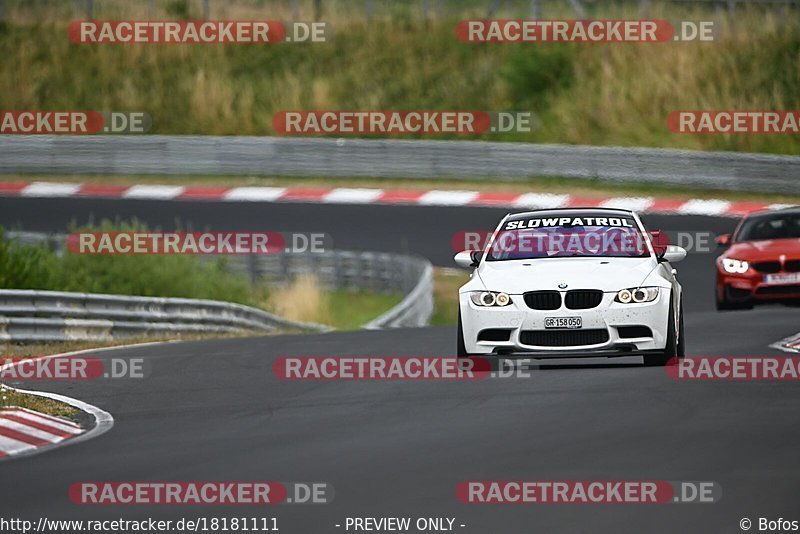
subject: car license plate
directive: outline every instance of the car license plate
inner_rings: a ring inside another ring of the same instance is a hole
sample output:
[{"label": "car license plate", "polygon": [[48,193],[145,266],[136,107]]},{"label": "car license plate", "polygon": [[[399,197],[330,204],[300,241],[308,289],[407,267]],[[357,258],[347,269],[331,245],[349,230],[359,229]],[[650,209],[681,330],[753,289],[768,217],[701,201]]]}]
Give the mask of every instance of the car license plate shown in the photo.
[{"label": "car license plate", "polygon": [[800,273],[779,273],[775,274],[768,274],[764,276],[764,283],[769,284],[785,284],[800,283]]},{"label": "car license plate", "polygon": [[545,320],[544,325],[546,329],[556,328],[567,329],[575,329],[582,328],[582,317],[546,317]]}]

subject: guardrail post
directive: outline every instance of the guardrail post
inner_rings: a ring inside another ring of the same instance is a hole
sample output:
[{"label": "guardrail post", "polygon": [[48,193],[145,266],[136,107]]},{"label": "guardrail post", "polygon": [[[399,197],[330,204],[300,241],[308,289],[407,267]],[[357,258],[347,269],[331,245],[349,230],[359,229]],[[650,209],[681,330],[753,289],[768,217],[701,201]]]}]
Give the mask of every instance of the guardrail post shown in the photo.
[{"label": "guardrail post", "polygon": [[576,19],[586,19],[586,14],[585,10],[581,4],[579,0],[569,0],[569,2],[576,14]]},{"label": "guardrail post", "polygon": [[259,275],[257,259],[257,255],[253,254],[249,254],[247,257],[247,262],[249,277],[252,285],[256,285],[259,279]]},{"label": "guardrail post", "polygon": [[736,4],[736,0],[727,0],[729,25],[731,33],[735,31],[735,18]]},{"label": "guardrail post", "polygon": [[645,19],[649,18],[650,14],[650,0],[639,0],[639,15],[640,19]]},{"label": "guardrail post", "polygon": [[487,11],[485,18],[488,19],[492,19],[495,15],[501,6],[504,0],[492,0],[492,1]]},{"label": "guardrail post", "polygon": [[379,277],[380,282],[381,292],[385,294],[390,294],[391,278],[391,265],[389,261],[389,253],[382,253],[381,255]]},{"label": "guardrail post", "polygon": [[283,253],[279,253],[279,277],[284,281],[291,281],[292,275],[290,269],[288,254]]},{"label": "guardrail post", "polygon": [[541,7],[540,0],[530,0],[530,18],[533,20],[541,20]]}]

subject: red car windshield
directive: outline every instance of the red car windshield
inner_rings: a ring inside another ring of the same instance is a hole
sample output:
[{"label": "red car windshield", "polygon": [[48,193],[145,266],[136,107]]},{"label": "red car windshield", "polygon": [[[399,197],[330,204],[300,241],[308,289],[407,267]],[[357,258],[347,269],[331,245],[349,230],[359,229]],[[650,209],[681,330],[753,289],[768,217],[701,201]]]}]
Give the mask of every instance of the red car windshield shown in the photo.
[{"label": "red car windshield", "polygon": [[800,213],[790,213],[788,214],[778,214],[755,217],[745,220],[735,238],[736,242],[779,239],[800,239]]}]

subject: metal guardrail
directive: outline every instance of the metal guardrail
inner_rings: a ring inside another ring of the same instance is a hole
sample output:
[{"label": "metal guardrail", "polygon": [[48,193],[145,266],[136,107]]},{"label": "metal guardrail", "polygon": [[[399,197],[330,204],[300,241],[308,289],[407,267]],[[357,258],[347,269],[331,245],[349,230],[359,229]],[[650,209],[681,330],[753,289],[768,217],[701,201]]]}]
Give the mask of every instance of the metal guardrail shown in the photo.
[{"label": "metal guardrail", "polygon": [[178,333],[225,332],[271,332],[280,329],[304,331],[329,331],[328,326],[290,321],[258,309],[232,303],[198,299],[163,298],[49,291],[2,289],[0,293],[0,340],[16,342],[40,342],[74,340],[108,340]]},{"label": "metal guardrail", "polygon": [[[34,327],[62,332],[68,325],[73,333],[86,329],[92,332],[118,337],[128,331],[138,331],[140,335],[151,333],[215,331],[224,332],[246,329],[267,330],[273,323],[285,328],[301,330],[325,330],[323,326],[292,322],[256,309],[234,304],[192,299],[174,299],[93,295],[91,301],[83,304],[86,294],[45,292],[50,295],[67,295],[62,300],[54,297],[45,305],[42,296],[34,303],[21,300],[15,307],[3,299],[8,290],[0,290],[0,339],[3,339],[3,316],[14,319],[6,328],[27,330]],[[432,264],[422,257],[402,254],[332,250],[320,253],[225,256],[230,271],[247,274],[252,281],[266,280],[273,283],[284,283],[304,274],[313,274],[326,289],[364,290],[388,294],[402,293],[404,297],[400,304],[363,326],[370,329],[427,325],[433,312],[433,278]],[[5,237],[27,244],[44,243],[56,252],[64,252],[66,235],[9,231]],[[186,303],[201,303],[207,307],[193,311],[186,308]],[[197,256],[200,260],[213,261],[219,256]],[[43,313],[53,323],[44,323],[41,317]],[[64,324],[65,319],[84,322]],[[176,323],[181,329],[173,329],[169,323]],[[27,318],[36,318],[34,323],[23,321]],[[116,321],[112,326],[107,321]]]},{"label": "metal guardrail", "polygon": [[517,180],[538,176],[557,176],[606,182],[638,182],[722,189],[786,193],[796,193],[800,176],[800,157],[762,154],[679,150],[467,141],[334,139],[318,138],[180,136],[0,136],[0,173],[211,175],[261,175],[404,178],[457,178]]},{"label": "metal guardrail", "polygon": [[365,325],[365,329],[376,329],[396,327],[425,326],[429,324],[429,320],[434,308],[433,293],[433,269],[431,264],[427,262],[416,285],[405,297],[402,302],[387,312]]},{"label": "metal guardrail", "polygon": [[[407,294],[415,288],[429,262],[422,257],[392,253],[330,250],[323,252],[296,254],[246,255],[227,256],[228,268],[235,272],[246,273],[253,281],[264,280],[274,283],[284,283],[304,274],[313,274],[325,289],[361,291],[389,294],[400,293]],[[204,256],[200,258],[217,258],[213,256]]]},{"label": "metal guardrail", "polygon": [[288,280],[306,273],[314,274],[326,288],[333,289],[365,290],[384,293],[401,293],[405,295],[402,301],[390,310],[366,324],[363,328],[372,329],[399,327],[414,327],[427,325],[433,312],[433,269],[431,263],[422,257],[388,253],[341,251],[334,250],[322,253],[290,254],[236,257],[231,266],[233,270],[246,271],[255,279],[265,278],[277,281]]}]

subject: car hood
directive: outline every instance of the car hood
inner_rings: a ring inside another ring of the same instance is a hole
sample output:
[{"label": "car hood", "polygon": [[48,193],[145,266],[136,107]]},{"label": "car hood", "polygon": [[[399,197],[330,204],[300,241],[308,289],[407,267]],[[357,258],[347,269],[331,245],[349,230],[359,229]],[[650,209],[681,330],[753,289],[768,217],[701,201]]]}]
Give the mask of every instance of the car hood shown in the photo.
[{"label": "car hood", "polygon": [[[544,290],[598,289],[607,292],[620,291],[620,289],[639,286],[659,264],[652,258],[549,258],[548,259],[483,262],[477,272],[486,289],[514,294],[521,294],[529,291]],[[560,283],[567,283],[567,288],[559,288]]]},{"label": "car hood", "polygon": [[764,240],[735,243],[724,253],[725,257],[751,261],[756,260],[767,260],[772,259],[777,260],[780,255],[786,255],[791,259],[800,258],[800,239],[795,238],[793,239],[784,239]]}]

